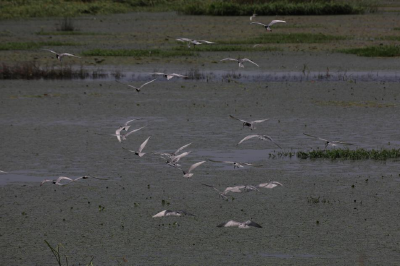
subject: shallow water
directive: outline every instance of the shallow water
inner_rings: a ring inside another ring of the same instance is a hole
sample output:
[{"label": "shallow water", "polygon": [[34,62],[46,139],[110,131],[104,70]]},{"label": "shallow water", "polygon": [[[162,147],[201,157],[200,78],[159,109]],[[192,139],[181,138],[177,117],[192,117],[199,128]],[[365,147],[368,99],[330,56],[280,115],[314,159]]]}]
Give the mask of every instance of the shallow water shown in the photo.
[{"label": "shallow water", "polygon": [[[213,265],[217,264],[288,265],[356,265],[362,260],[371,265],[396,265],[400,258],[399,233],[398,229],[399,181],[398,161],[363,161],[275,159],[268,156],[278,150],[271,142],[253,139],[236,146],[243,137],[254,132],[269,135],[287,151],[323,148],[324,143],[307,137],[303,133],[349,142],[363,148],[398,148],[398,117],[399,95],[397,83],[367,82],[329,82],[323,83],[301,82],[250,82],[245,85],[234,83],[173,80],[169,82],[159,82],[146,88],[139,94],[111,81],[72,82],[68,81],[3,81],[0,106],[1,170],[8,172],[0,175],[1,184],[8,183],[0,187],[1,261],[8,265],[52,265],[55,261],[44,240],[54,245],[62,243],[71,263],[87,263],[93,255],[95,265],[117,265],[126,259],[128,265]],[[194,143],[186,149],[193,152],[181,161],[183,169],[200,160],[237,160],[253,162],[264,166],[233,170],[232,166],[208,162],[196,169],[191,179],[185,180],[179,170],[168,166],[151,152],[171,152],[190,142]],[[282,182],[283,187],[252,193],[236,193],[228,202],[220,199],[217,192],[200,184],[212,184],[222,191],[226,186],[263,183],[271,180]],[[148,125],[120,144],[111,134],[126,121],[138,117],[144,120],[132,122],[132,128]],[[110,180],[87,179],[62,187],[47,183],[40,188],[40,180],[62,176],[77,177],[83,175],[103,177]],[[262,225],[262,229],[217,228],[216,225],[231,219],[242,221],[251,219]],[[196,217],[170,217],[155,219],[150,217],[163,209],[185,209]],[[253,132],[243,127],[240,122],[229,118],[229,114],[248,120],[270,118]],[[125,149],[136,149],[150,135],[143,159],[135,156]],[[44,94],[51,96],[31,97]]]}]

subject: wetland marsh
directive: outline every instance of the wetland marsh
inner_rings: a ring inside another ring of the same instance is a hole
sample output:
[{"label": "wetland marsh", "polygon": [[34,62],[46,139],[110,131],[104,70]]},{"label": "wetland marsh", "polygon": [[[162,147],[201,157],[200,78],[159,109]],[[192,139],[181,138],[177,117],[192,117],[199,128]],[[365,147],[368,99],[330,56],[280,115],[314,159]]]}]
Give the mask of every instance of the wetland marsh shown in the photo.
[{"label": "wetland marsh", "polygon": [[[0,62],[11,65],[33,60],[38,66],[58,68],[67,67],[109,73],[102,78],[42,79],[0,79],[0,135],[1,139],[0,170],[8,172],[0,174],[0,260],[5,265],[55,265],[55,260],[44,240],[55,246],[61,242],[61,253],[69,256],[70,265],[85,264],[94,256],[93,265],[397,265],[400,260],[399,199],[400,192],[399,159],[372,160],[314,159],[269,155],[284,152],[323,150],[325,144],[302,133],[354,143],[349,149],[382,150],[399,149],[400,66],[398,57],[365,57],[341,53],[340,49],[399,44],[399,40],[388,36],[400,36],[400,31],[388,26],[387,21],[399,21],[399,12],[379,12],[374,14],[339,16],[278,16],[288,24],[276,27],[271,34],[308,33],[345,37],[312,43],[275,42],[262,44],[271,50],[251,50],[252,43],[241,51],[188,50],[189,54],[166,57],[155,55],[107,56],[103,55],[83,56],[85,51],[100,49],[113,51],[127,49],[173,51],[186,51],[173,39],[183,37],[212,40],[227,45],[241,39],[256,38],[267,33],[260,28],[248,25],[248,17],[216,17],[179,15],[173,12],[155,13],[134,13],[77,17],[72,20],[82,34],[36,34],[56,31],[59,18],[41,18],[1,21],[0,40],[4,43],[27,43],[44,46],[0,51]],[[196,170],[192,178],[184,179],[180,171],[150,153],[171,151],[189,142],[192,153],[182,161],[183,168],[201,160],[230,160],[257,163],[263,166],[236,170],[232,167],[208,161]],[[282,183],[283,187],[233,195],[228,201],[221,199],[215,191],[201,184],[210,184],[222,190],[227,186],[257,184],[273,180]],[[137,86],[153,78],[150,72],[200,73],[205,78],[158,80],[147,86],[139,93],[113,81],[117,72],[121,81]],[[271,119],[259,125],[254,133],[270,135],[283,149],[278,149],[272,143],[255,140],[236,145],[240,139],[253,132],[228,116],[232,114],[243,119]],[[39,185],[41,180],[63,176],[76,177],[91,174],[109,180],[84,180],[64,186]],[[147,126],[120,144],[113,135],[116,128],[132,118],[144,118],[134,122],[133,127]],[[216,226],[231,219],[241,221],[252,219],[263,227],[244,230]],[[238,69],[236,64],[219,62],[223,57],[249,57],[260,65]],[[58,49],[81,55],[83,59],[67,58],[61,63],[40,48]],[[197,216],[151,218],[163,209],[185,210]],[[139,158],[128,151],[135,149],[150,135],[145,157]],[[79,45],[46,46],[49,41]],[[259,22],[273,18],[259,16]]]}]

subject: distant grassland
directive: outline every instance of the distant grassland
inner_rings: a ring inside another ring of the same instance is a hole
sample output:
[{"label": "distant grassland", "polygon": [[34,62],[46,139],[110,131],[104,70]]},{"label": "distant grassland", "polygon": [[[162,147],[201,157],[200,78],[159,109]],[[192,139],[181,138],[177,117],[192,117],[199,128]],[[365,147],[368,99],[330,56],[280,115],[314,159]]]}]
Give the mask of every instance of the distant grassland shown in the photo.
[{"label": "distant grassland", "polygon": [[[272,34],[264,34],[257,37],[245,39],[232,40],[228,41],[220,42],[227,44],[254,44],[277,43],[320,43],[334,41],[343,40],[347,38],[343,36],[325,35],[326,34],[303,33],[291,33],[287,34],[283,33],[274,33]],[[262,27],[260,27],[260,31],[264,31]],[[259,27],[258,25],[254,25],[254,27]]]},{"label": "distant grassland", "polygon": [[196,55],[194,51],[190,50],[167,50],[151,49],[147,50],[133,49],[120,49],[116,50],[96,49],[91,50],[80,53],[85,56],[122,56],[145,57],[165,57],[188,56],[192,56]]},{"label": "distant grassland", "polygon": [[359,56],[372,57],[393,57],[400,56],[400,46],[392,45],[385,45],[381,46],[375,46],[360,48],[342,49],[338,51],[344,53],[349,54],[355,54]]},{"label": "distant grassland", "polygon": [[0,50],[21,50],[38,49],[44,46],[72,46],[77,45],[79,44],[68,42],[50,41],[48,42],[16,42],[0,43]]},{"label": "distant grassland", "polygon": [[373,0],[355,1],[357,0],[345,1],[313,0],[258,0],[253,1],[237,0],[224,1],[216,0],[34,0],[30,1],[26,0],[0,0],[0,19],[39,17],[70,17],[84,15],[123,13],[135,11],[177,11],[184,14],[197,15],[212,15],[221,16],[244,15],[252,15],[254,11],[259,15],[328,15],[351,14],[358,14],[370,11],[374,11],[376,7]]}]

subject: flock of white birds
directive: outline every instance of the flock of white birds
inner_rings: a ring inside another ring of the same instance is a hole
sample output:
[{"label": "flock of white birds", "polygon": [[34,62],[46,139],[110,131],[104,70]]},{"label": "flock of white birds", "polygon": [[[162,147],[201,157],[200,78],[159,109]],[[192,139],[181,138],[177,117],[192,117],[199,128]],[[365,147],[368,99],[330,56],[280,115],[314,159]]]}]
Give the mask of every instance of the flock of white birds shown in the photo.
[{"label": "flock of white birds", "polygon": [[[190,166],[187,171],[183,170],[178,162],[192,152],[180,152],[184,149],[191,145],[191,142],[181,147],[172,153],[152,153],[152,155],[156,155],[166,160],[166,164],[181,170],[184,178],[192,178],[194,169],[207,162],[205,161],[200,161]],[[254,191],[259,191],[259,188],[266,188],[270,189],[283,185],[275,180],[270,182],[259,184],[255,186],[251,185],[240,185],[226,188],[222,191],[211,185],[203,184],[205,186],[213,188],[219,195],[223,199],[228,200],[227,193],[238,193]],[[130,131],[129,130],[131,122],[142,119],[137,118],[128,121],[117,129],[114,134],[110,134],[116,137],[119,142],[126,141],[128,136],[146,127],[147,126],[143,126]],[[44,183],[50,182],[53,184],[61,186],[67,185],[77,181],[92,178],[106,180],[106,179],[89,176],[83,176],[74,179],[62,176],[54,180],[48,179],[43,180],[40,184],[41,187]],[[218,225],[218,227],[229,227],[248,228],[253,227],[260,228],[262,226],[252,221],[238,222],[232,220]],[[195,216],[183,210],[173,211],[169,210],[164,210],[152,216],[153,218],[169,216]],[[255,125],[270,120],[265,119],[250,121],[243,120],[230,115],[231,118],[240,121],[243,127],[247,127],[251,130],[256,130]],[[273,143],[278,147],[281,148],[269,135],[253,134],[245,137],[236,144],[239,145],[245,141],[255,138],[262,140],[267,140]],[[212,160],[208,160],[213,162],[229,164],[233,165],[234,169],[249,166],[258,167],[263,165],[257,165],[245,162],[224,161]],[[182,42],[186,42],[188,47],[204,44],[213,44],[214,42],[203,40],[198,40],[186,38],[178,38],[177,41]],[[277,23],[287,23],[282,20],[273,20],[268,24],[252,21],[257,16],[254,13],[250,18],[251,24],[261,25],[268,31],[272,31],[271,26]],[[219,61],[236,61],[241,69],[244,67],[244,62],[252,63],[258,67],[259,65],[247,58],[224,58]],[[339,144],[348,145],[352,144],[339,141],[332,141],[304,133],[306,135],[320,140],[325,142],[325,149],[328,145],[335,146]],[[151,137],[149,136],[139,147],[137,151],[128,150],[141,158],[147,153],[143,152]],[[180,78],[189,78],[181,74],[156,72],[149,74],[162,76],[169,80],[175,77]],[[63,57],[73,57],[82,58],[70,53],[58,53],[49,49],[41,49],[55,54],[57,59],[61,61]],[[138,87],[117,81],[115,81],[134,89],[138,92],[145,86],[150,84],[158,79],[153,79],[143,84]],[[0,173],[7,173],[1,170]]]}]

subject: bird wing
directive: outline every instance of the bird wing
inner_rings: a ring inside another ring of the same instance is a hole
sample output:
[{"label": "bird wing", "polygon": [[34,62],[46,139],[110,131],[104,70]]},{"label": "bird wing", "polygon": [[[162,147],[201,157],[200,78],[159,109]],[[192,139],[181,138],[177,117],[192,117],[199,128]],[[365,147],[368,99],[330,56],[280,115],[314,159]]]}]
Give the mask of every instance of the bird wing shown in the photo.
[{"label": "bird wing", "polygon": [[266,121],[270,119],[262,119],[264,120],[258,120],[252,121],[249,123],[261,123]]},{"label": "bird wing", "polygon": [[188,143],[190,144],[187,144],[181,147],[174,152],[174,154],[178,154],[179,152],[187,147],[193,143]]},{"label": "bird wing", "polygon": [[171,162],[177,162],[182,158],[190,154],[191,152],[190,150],[189,152],[185,152],[176,156],[171,157]]},{"label": "bird wing", "polygon": [[56,183],[58,183],[62,180],[74,181],[72,179],[64,176],[61,176],[57,178]]},{"label": "bird wing", "polygon": [[170,76],[183,77],[187,77],[189,76],[185,76],[180,74],[179,74],[174,73],[170,74]]},{"label": "bird wing", "polygon": [[149,74],[158,75],[167,75],[165,73],[157,72],[153,72],[155,73],[151,73]]},{"label": "bird wing", "polygon": [[340,141],[329,141],[332,143],[336,144],[349,145],[353,145],[355,144]]},{"label": "bird wing", "polygon": [[[130,87],[136,89],[136,87],[125,83],[121,82],[117,80],[115,80],[116,82]],[[133,120],[132,119],[132,121],[133,121]]]},{"label": "bird wing", "polygon": [[67,56],[81,58],[81,57],[68,53],[63,53],[59,55],[62,56]]},{"label": "bird wing", "polygon": [[231,115],[230,116],[230,117],[236,120],[240,121],[244,123],[249,123],[247,121],[237,118]]},{"label": "bird wing", "polygon": [[215,43],[210,41],[204,40],[199,40],[199,42],[203,42],[209,44]]},{"label": "bird wing", "polygon": [[156,80],[158,79],[154,79],[150,81],[143,84],[139,87],[139,89],[147,85],[148,84],[149,84],[155,81]]},{"label": "bird wing", "polygon": [[240,223],[233,220],[231,220],[225,223],[223,223],[217,226],[218,227],[234,227],[239,226]]},{"label": "bird wing", "polygon": [[53,180],[46,179],[42,181],[41,182],[40,186],[41,186],[45,183],[48,182],[52,182]]},{"label": "bird wing", "polygon": [[277,23],[286,23],[286,21],[280,20],[273,20],[267,25],[270,26],[271,26]]},{"label": "bird wing", "polygon": [[250,220],[247,221],[243,223],[248,226],[258,227],[256,228],[262,228],[262,226],[257,223],[254,222]]},{"label": "bird wing", "polygon": [[247,58],[243,58],[242,61],[246,61],[251,63],[259,67],[260,66],[251,60]]},{"label": "bird wing", "polygon": [[259,135],[251,135],[247,136],[240,141],[237,145],[239,145],[243,142],[250,139],[255,137],[259,137]]},{"label": "bird wing", "polygon": [[206,162],[207,161],[203,161],[196,163],[191,166],[188,171],[188,173],[189,173],[195,169],[197,167]]},{"label": "bird wing", "polygon": [[125,123],[125,127],[126,126],[131,122],[136,120],[140,120],[143,118],[136,118],[131,120],[130,120]]},{"label": "bird wing", "polygon": [[317,136],[312,135],[304,133],[303,134],[310,137],[316,138],[323,141],[327,141],[328,143],[329,140],[321,138]]},{"label": "bird wing", "polygon": [[237,61],[238,63],[238,60],[237,59],[229,58],[225,58],[219,61],[223,61],[228,60],[233,61]]},{"label": "bird wing", "polygon": [[269,26],[268,25],[258,22],[252,22],[249,24],[256,24],[261,25],[265,27],[265,26]]},{"label": "bird wing", "polygon": [[137,129],[133,130],[129,132],[124,135],[126,137],[133,133],[138,131],[147,126],[142,126],[144,127],[141,127]]},{"label": "bird wing", "polygon": [[233,164],[236,162],[230,161],[221,161],[209,159],[209,161],[222,163]]},{"label": "bird wing", "polygon": [[49,51],[55,54],[56,54],[58,53],[54,51],[49,49],[40,49],[42,50]]},{"label": "bird wing", "polygon": [[142,151],[146,145],[150,138],[149,136],[140,146],[139,149],[139,153],[142,152]]}]

